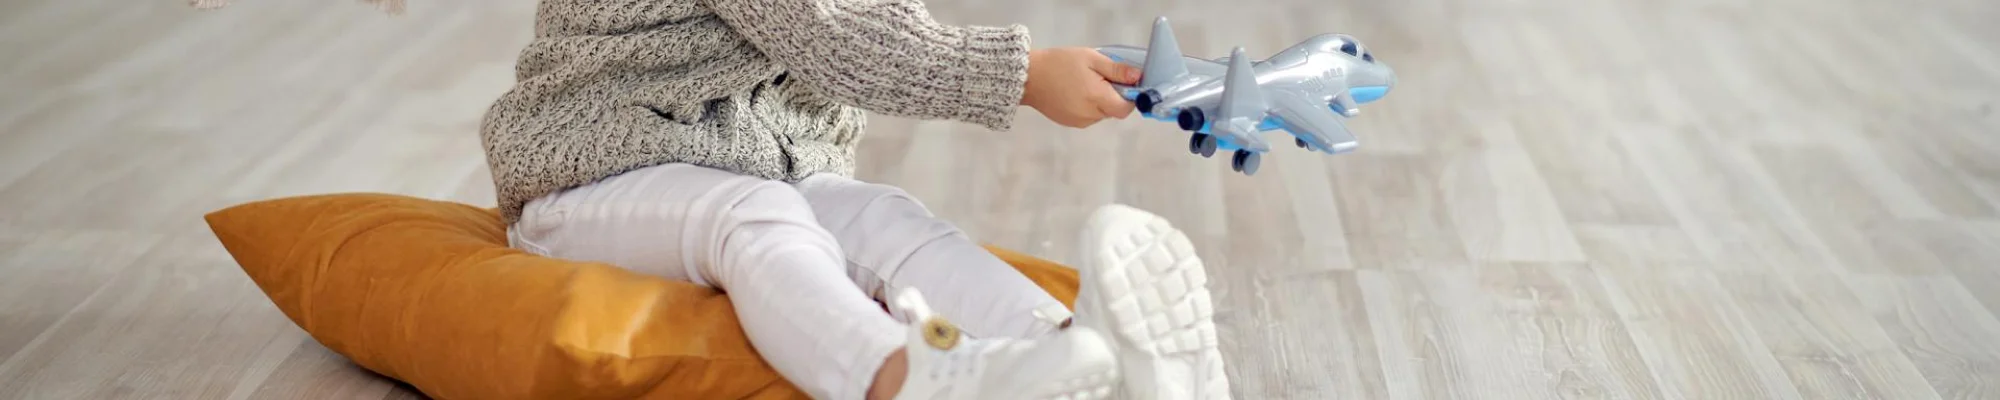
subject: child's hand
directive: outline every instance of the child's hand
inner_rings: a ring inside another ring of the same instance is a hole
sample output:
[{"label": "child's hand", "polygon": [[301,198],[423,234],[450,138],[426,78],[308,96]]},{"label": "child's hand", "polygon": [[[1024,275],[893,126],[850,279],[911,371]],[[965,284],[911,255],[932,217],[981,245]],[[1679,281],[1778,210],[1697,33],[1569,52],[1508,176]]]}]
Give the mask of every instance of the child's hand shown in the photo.
[{"label": "child's hand", "polygon": [[1021,103],[1031,107],[1058,124],[1075,128],[1086,127],[1106,118],[1124,118],[1133,112],[1134,106],[1122,98],[1111,83],[1134,84],[1139,80],[1141,71],[1137,68],[1118,63],[1092,49],[1079,47],[1065,47],[1034,50],[1030,52],[1028,74]]}]

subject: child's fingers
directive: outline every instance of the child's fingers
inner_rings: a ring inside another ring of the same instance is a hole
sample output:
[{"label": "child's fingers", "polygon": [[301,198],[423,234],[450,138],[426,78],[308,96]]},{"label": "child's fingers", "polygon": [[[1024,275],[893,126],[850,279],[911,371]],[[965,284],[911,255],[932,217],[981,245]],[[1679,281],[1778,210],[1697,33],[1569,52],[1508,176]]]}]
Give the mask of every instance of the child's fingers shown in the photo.
[{"label": "child's fingers", "polygon": [[1108,57],[1092,52],[1096,55],[1091,62],[1092,69],[1109,81],[1127,85],[1137,84],[1141,76],[1141,70],[1137,68],[1114,61]]},{"label": "child's fingers", "polygon": [[1134,105],[1118,95],[1117,90],[1105,86],[1104,90],[1098,91],[1098,95],[1092,97],[1093,102],[1096,103],[1101,112],[1107,117],[1123,119],[1130,115],[1135,109]]}]

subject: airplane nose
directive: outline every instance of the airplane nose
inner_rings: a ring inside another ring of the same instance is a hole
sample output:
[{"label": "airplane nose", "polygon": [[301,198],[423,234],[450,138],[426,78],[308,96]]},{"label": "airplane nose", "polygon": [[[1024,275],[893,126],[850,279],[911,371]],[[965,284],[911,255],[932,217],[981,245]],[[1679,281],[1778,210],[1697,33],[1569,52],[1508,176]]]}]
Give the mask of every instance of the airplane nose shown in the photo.
[{"label": "airplane nose", "polygon": [[1397,84],[1397,75],[1393,68],[1388,67],[1385,63],[1383,65],[1386,87],[1392,89]]}]

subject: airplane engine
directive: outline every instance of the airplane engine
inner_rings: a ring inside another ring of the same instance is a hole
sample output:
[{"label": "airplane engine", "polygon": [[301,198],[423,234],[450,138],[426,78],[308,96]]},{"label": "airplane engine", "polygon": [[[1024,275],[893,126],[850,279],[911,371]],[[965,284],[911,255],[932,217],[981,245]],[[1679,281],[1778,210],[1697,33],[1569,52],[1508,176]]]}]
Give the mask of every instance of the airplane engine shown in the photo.
[{"label": "airplane engine", "polygon": [[1158,90],[1148,89],[1138,95],[1135,100],[1136,109],[1143,114],[1154,115],[1154,110],[1156,105],[1160,104],[1163,100]]},{"label": "airplane engine", "polygon": [[1177,116],[1176,121],[1181,129],[1188,131],[1197,131],[1207,124],[1207,119],[1204,112],[1198,107],[1190,107],[1182,110]]}]

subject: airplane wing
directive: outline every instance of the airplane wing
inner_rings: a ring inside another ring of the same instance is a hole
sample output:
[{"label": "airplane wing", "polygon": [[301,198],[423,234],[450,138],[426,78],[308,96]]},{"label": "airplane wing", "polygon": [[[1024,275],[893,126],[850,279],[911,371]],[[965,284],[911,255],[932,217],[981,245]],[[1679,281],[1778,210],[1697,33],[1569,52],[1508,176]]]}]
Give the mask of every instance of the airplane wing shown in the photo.
[{"label": "airplane wing", "polygon": [[[1111,58],[1117,62],[1136,67],[1143,67],[1147,52],[1145,48],[1121,45],[1098,47],[1099,52]],[[1207,60],[1190,57],[1183,57],[1185,66],[1190,74],[1211,78],[1221,78],[1226,72],[1227,66],[1217,61]]]},{"label": "airplane wing", "polygon": [[1259,85],[1251,62],[1243,56],[1244,50],[1239,46],[1232,50],[1231,62],[1226,70],[1220,102],[1212,131],[1227,135],[1244,149],[1257,152],[1269,151],[1269,145],[1260,136],[1259,126],[1269,115],[1270,102]]},{"label": "airplane wing", "polygon": [[1292,135],[1308,144],[1312,149],[1332,154],[1343,153],[1358,148],[1358,140],[1345,125],[1345,118],[1340,114],[1335,112],[1325,104],[1299,93],[1286,90],[1266,91],[1272,114],[1278,118]]}]

